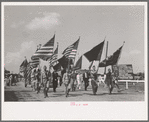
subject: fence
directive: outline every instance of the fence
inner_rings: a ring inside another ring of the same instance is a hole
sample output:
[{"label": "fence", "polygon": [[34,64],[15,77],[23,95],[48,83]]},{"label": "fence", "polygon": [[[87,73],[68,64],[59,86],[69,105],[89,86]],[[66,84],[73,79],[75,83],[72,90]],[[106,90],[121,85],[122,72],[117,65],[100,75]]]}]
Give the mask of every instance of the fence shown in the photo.
[{"label": "fence", "polygon": [[126,82],[126,89],[128,89],[128,83],[130,82],[134,83],[138,83],[143,82],[144,83],[146,81],[142,80],[118,80],[118,82]]}]

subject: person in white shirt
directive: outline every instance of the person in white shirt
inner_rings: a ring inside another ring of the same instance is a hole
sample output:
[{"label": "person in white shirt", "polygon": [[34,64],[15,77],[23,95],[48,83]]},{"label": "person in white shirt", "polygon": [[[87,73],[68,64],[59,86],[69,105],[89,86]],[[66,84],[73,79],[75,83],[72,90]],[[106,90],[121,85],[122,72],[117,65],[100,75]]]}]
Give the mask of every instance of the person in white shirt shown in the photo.
[{"label": "person in white shirt", "polygon": [[78,84],[77,88],[80,89],[81,89],[81,74],[79,72],[77,75],[77,84]]}]

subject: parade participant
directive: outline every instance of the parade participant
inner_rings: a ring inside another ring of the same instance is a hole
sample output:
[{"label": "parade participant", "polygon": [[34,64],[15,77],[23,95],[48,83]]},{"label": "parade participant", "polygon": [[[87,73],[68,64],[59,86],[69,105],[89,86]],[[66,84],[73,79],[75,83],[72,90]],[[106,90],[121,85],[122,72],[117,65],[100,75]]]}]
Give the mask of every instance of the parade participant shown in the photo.
[{"label": "parade participant", "polygon": [[80,89],[81,89],[81,83],[82,85],[81,80],[81,76],[80,72],[79,72],[76,77],[77,77],[77,88]]},{"label": "parade participant", "polygon": [[44,94],[44,98],[48,97],[48,93],[47,95],[48,91],[48,74],[47,67],[45,65],[43,68],[42,76],[42,80],[44,89],[43,90]]},{"label": "parade participant", "polygon": [[74,70],[73,70],[70,76],[70,84],[72,91],[76,91],[75,90],[74,82],[76,81],[76,75]]},{"label": "parade participant", "polygon": [[89,86],[89,76],[87,71],[85,69],[85,73],[83,75],[83,79],[85,87],[85,91],[86,91],[88,86]]},{"label": "parade participant", "polygon": [[16,87],[16,83],[18,82],[18,79],[16,75],[14,78],[14,84]]},{"label": "parade participant", "polygon": [[62,76],[63,75],[59,76],[60,84],[61,87],[62,83]]},{"label": "parade participant", "polygon": [[58,74],[55,69],[53,73],[52,72],[53,82],[53,92],[56,92],[56,90],[58,83]]},{"label": "parade participant", "polygon": [[63,83],[65,87],[65,96],[67,97],[69,93],[70,89],[69,90],[68,86],[70,83],[70,76],[68,70],[69,69],[66,69],[66,73],[64,73],[63,78]]},{"label": "parade participant", "polygon": [[90,75],[91,79],[91,83],[94,96],[95,94],[96,96],[96,94],[98,87],[97,82],[96,84],[97,76],[97,72],[95,68],[95,66],[93,66],[93,71],[92,69]]},{"label": "parade participant", "polygon": [[39,72],[41,72],[39,68],[37,68],[36,71],[36,75],[37,83],[36,84],[37,88],[36,86],[37,94],[40,92],[41,86],[41,73]]},{"label": "parade participant", "polygon": [[113,89],[113,87],[112,76],[111,69],[108,69],[108,73],[106,75],[106,81],[109,91],[109,93],[110,95]]},{"label": "parade participant", "polygon": [[12,73],[9,77],[9,86],[12,86],[13,81],[13,77]]},{"label": "parade participant", "polygon": [[31,83],[32,91],[35,91],[36,87],[35,89],[36,76],[36,69],[33,69],[31,75]]},{"label": "parade participant", "polygon": [[49,67],[48,76],[48,85],[47,86],[49,87],[47,87],[49,91],[50,86],[52,83],[52,78],[51,67]]},{"label": "parade participant", "polygon": [[117,92],[121,92],[119,91],[121,90],[118,84],[118,76],[116,72],[114,73],[112,73],[112,79],[113,85],[117,88]]}]

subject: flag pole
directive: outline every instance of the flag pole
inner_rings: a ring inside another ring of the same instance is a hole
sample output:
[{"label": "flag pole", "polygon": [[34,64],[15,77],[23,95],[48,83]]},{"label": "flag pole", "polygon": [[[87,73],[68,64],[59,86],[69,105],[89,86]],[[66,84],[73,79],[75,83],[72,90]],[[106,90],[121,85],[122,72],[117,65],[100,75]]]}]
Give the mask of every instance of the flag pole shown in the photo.
[{"label": "flag pole", "polygon": [[93,64],[93,61],[92,61],[89,67],[89,71],[90,70]]},{"label": "flag pole", "polygon": [[[100,65],[100,60],[99,60],[99,63],[97,68],[97,74],[99,69],[99,65]],[[104,41],[105,41],[106,38],[106,35]],[[102,59],[100,58],[100,59]]]},{"label": "flag pole", "polygon": [[[73,64],[73,68],[74,67],[74,63],[75,63],[76,56],[75,56]],[[80,40],[80,35],[79,38],[78,40]]]},{"label": "flag pole", "polygon": [[[57,48],[58,50],[59,43],[57,41]],[[58,64],[58,61],[54,62],[57,64],[54,65]],[[58,51],[57,53],[57,60],[58,58]]]},{"label": "flag pole", "polygon": [[[105,59],[107,59],[107,53],[108,53],[108,41],[107,41],[107,46],[106,46],[106,56],[105,56]],[[105,64],[104,74],[106,73],[106,64]],[[106,63],[106,62],[105,63]]]}]

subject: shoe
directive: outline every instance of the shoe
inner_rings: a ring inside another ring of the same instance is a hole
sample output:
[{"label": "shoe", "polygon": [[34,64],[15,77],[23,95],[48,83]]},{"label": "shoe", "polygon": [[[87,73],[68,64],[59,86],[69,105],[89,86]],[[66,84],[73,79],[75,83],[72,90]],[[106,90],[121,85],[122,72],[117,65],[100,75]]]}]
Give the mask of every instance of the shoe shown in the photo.
[{"label": "shoe", "polygon": [[118,91],[117,89],[117,92],[121,92],[120,88]]}]

